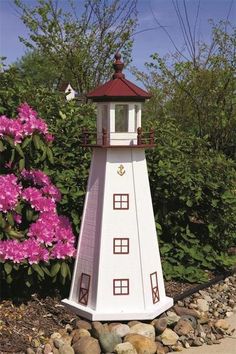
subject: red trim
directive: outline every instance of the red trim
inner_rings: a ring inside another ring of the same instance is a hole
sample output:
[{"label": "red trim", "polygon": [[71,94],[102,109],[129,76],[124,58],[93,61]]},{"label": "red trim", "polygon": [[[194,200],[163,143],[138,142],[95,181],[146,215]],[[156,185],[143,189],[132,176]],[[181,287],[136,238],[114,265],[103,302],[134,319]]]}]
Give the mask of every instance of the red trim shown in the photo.
[{"label": "red trim", "polygon": [[129,208],[129,194],[113,194],[113,209],[116,210],[128,210]]},{"label": "red trim", "polygon": [[150,278],[151,284],[152,294],[153,304],[157,303],[158,301],[159,303],[159,294],[158,285],[157,272],[154,272],[150,274]]},{"label": "red trim", "polygon": [[[81,274],[80,283],[79,294],[79,298],[78,302],[84,305],[87,305],[88,301],[90,286],[90,284],[91,276],[87,274],[83,273]],[[85,287],[84,285],[83,283],[85,283]]]},{"label": "red trim", "polygon": [[119,295],[123,296],[125,295],[129,295],[129,279],[113,279],[113,295],[115,296],[119,296]]},{"label": "red trim", "polygon": [[113,254],[129,254],[129,238],[114,238],[113,241]]}]

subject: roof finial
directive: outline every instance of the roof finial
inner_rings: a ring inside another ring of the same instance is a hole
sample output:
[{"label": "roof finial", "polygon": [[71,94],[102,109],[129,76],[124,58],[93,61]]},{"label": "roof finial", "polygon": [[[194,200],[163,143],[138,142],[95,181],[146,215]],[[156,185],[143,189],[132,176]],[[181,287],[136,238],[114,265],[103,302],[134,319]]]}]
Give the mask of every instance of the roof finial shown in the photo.
[{"label": "roof finial", "polygon": [[115,73],[113,75],[113,79],[121,78],[125,78],[125,76],[122,72],[124,65],[124,63],[120,60],[121,58],[121,54],[117,52],[115,55],[115,62],[113,63],[113,67],[115,71]]}]

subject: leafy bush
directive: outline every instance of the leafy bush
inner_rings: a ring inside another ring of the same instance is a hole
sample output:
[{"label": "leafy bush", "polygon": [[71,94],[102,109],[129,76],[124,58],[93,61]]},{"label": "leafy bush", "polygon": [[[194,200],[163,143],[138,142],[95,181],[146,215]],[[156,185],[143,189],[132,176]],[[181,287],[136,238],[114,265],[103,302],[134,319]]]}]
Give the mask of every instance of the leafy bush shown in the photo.
[{"label": "leafy bush", "polygon": [[[48,144],[54,139],[48,132],[47,124],[26,104],[22,104],[19,108],[19,113],[17,119],[10,119],[5,116],[0,116],[0,145],[1,153],[0,168],[1,172],[0,179],[0,261],[3,265],[0,276],[9,284],[17,279],[22,282],[23,278],[28,287],[32,286],[36,277],[38,282],[50,278],[55,283],[59,270],[63,285],[70,276],[70,270],[66,260],[74,256],[75,251],[74,244],[75,240],[68,218],[57,215],[56,204],[61,198],[61,193],[51,182],[50,178],[42,171],[29,168],[48,161],[52,161],[52,152]],[[21,273],[21,278],[17,277]]]},{"label": "leafy bush", "polygon": [[172,278],[185,279],[189,281],[203,281],[207,278],[205,270],[220,270],[231,265],[236,260],[227,256],[227,249],[236,243],[236,167],[234,162],[226,158],[223,154],[217,153],[209,148],[204,140],[183,132],[177,127],[175,122],[167,121],[163,123],[154,122],[157,138],[157,146],[154,150],[147,153],[150,180],[155,214],[160,241],[160,248],[165,276],[168,279]]}]

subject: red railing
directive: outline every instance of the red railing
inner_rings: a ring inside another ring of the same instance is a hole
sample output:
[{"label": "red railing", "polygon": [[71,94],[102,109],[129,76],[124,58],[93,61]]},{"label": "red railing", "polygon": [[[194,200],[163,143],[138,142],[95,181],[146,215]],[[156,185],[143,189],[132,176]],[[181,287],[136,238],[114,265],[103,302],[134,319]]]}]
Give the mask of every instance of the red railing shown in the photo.
[{"label": "red railing", "polygon": [[[149,132],[144,132],[143,133],[142,128],[138,128],[137,131],[136,142],[131,145],[127,144],[121,145],[110,144],[110,137],[108,131],[107,133],[107,129],[103,128],[102,133],[98,133],[93,131],[92,132],[87,129],[88,128],[83,128],[80,140],[80,145],[86,147],[117,147],[121,146],[140,147],[154,147],[155,145],[154,130],[152,129],[151,128]],[[127,141],[128,141],[132,139],[128,138]],[[124,140],[123,138],[122,141]]]}]

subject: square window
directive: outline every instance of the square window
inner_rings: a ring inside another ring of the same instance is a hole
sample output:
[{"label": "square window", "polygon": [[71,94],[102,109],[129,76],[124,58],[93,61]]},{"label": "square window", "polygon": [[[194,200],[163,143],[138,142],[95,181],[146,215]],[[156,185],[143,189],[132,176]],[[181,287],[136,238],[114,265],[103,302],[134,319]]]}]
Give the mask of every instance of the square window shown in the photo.
[{"label": "square window", "polygon": [[113,241],[113,254],[129,254],[129,238],[114,238]]},{"label": "square window", "polygon": [[115,107],[115,132],[128,132],[128,105],[126,104],[124,105],[120,104],[116,104]]},{"label": "square window", "polygon": [[113,279],[113,295],[129,295],[129,279]]},{"label": "square window", "polygon": [[125,210],[129,209],[129,195],[127,194],[113,194],[113,209],[120,210]]}]

